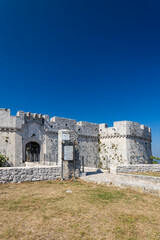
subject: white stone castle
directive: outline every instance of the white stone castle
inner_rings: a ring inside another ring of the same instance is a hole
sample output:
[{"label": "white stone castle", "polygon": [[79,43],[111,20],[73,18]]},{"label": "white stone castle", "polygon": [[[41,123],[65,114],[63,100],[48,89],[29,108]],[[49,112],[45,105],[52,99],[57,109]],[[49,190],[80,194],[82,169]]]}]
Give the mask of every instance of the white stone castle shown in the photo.
[{"label": "white stone castle", "polygon": [[79,163],[83,162],[85,167],[92,167],[108,169],[112,171],[119,165],[133,165],[138,164],[151,163],[150,156],[152,155],[151,148],[151,129],[148,127],[135,122],[127,121],[114,122],[113,127],[108,128],[107,124],[96,124],[82,121],[78,122],[75,120],[57,117],[48,118],[50,117],[47,115],[26,113],[22,111],[17,112],[16,116],[10,116],[10,110],[1,108],[0,111],[0,154],[5,156],[9,165],[17,167],[22,166],[27,166],[27,164],[56,165],[60,165],[58,145],[59,145],[59,133],[61,130],[72,131],[77,137],[78,155]]}]

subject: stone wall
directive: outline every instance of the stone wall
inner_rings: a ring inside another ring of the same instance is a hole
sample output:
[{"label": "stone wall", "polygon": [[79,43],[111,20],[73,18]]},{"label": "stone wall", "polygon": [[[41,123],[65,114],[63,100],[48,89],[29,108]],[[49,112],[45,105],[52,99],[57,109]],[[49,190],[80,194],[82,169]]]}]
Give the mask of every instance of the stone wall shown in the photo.
[{"label": "stone wall", "polygon": [[120,166],[117,166],[116,171],[118,173],[123,173],[138,172],[160,172],[160,164],[139,164],[137,165]]},{"label": "stone wall", "polygon": [[54,180],[60,178],[60,174],[61,170],[60,167],[51,167],[41,166],[39,167],[18,167],[0,168],[0,183],[7,183],[11,182],[14,183],[18,183],[30,181],[35,181],[50,180]]},{"label": "stone wall", "polygon": [[69,130],[74,131],[77,135],[78,139],[77,139],[79,155],[79,160],[87,167],[95,167],[109,169],[115,172],[116,166],[121,165],[138,164],[151,163],[150,158],[152,154],[151,149],[151,130],[147,126],[141,125],[138,123],[128,121],[114,122],[113,127],[108,128],[107,124],[96,124],[82,121],[78,122],[75,120],[58,117],[53,117],[51,118],[47,115],[45,115],[34,113],[19,111],[16,116],[10,116],[10,109],[0,109],[0,154],[5,155],[9,162],[10,166],[21,167],[25,166],[26,156],[26,145],[30,142],[34,142],[39,145],[40,150],[39,157],[40,164],[47,165],[58,165],[58,130]]},{"label": "stone wall", "polygon": [[84,166],[87,167],[98,167],[99,161],[98,143],[98,137],[86,136],[82,136],[82,135],[78,137],[79,145],[79,158],[82,165],[84,162]]},{"label": "stone wall", "polygon": [[109,127],[105,124],[99,124],[99,151],[100,161],[103,168],[107,168],[111,170],[115,172],[116,166],[120,165],[137,164],[151,163],[150,156],[152,155],[151,148],[151,129],[148,127],[135,122],[127,121],[123,121],[119,122],[114,122],[113,127]]}]

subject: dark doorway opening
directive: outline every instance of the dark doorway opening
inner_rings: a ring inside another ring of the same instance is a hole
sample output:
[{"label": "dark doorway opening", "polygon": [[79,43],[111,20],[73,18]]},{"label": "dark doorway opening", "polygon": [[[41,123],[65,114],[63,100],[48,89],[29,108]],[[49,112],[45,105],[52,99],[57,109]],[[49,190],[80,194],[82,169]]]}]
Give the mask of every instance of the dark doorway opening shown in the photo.
[{"label": "dark doorway opening", "polygon": [[25,161],[28,162],[39,162],[40,160],[40,145],[38,143],[34,142],[30,142],[26,144],[25,153]]}]

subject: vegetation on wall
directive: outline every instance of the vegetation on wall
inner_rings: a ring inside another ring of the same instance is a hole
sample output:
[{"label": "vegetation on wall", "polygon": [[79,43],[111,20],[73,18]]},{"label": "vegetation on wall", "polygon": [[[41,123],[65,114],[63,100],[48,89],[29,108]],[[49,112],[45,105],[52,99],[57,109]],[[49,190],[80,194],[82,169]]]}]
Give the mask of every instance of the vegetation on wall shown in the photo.
[{"label": "vegetation on wall", "polygon": [[100,168],[101,169],[103,164],[102,163],[99,159],[98,168]]},{"label": "vegetation on wall", "polygon": [[160,158],[158,157],[151,156],[150,158],[153,159],[153,164],[159,164],[160,162],[159,163]]},{"label": "vegetation on wall", "polygon": [[4,156],[1,154],[0,155],[0,167],[3,167],[4,166],[6,161]]}]

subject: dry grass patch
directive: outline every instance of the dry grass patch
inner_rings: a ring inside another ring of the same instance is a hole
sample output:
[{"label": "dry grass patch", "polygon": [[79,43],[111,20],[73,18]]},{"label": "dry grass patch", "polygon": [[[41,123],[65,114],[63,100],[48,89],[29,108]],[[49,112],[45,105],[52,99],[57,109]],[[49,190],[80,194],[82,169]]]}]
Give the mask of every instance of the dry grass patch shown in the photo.
[{"label": "dry grass patch", "polygon": [[[73,181],[45,181],[42,182],[0,185],[0,240],[9,239],[13,240],[18,239],[31,240],[39,239],[44,240],[71,239],[75,240],[82,239],[94,240],[101,239],[122,239],[126,240],[145,239],[157,240],[160,239],[160,198],[147,194],[137,193],[128,189],[120,189],[113,187],[108,187],[101,185],[97,185],[80,181],[75,182]],[[66,190],[71,190],[73,193],[66,193]]]}]

